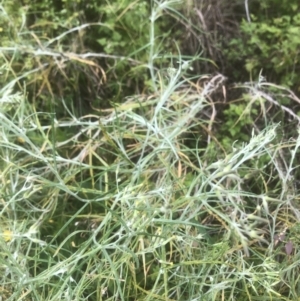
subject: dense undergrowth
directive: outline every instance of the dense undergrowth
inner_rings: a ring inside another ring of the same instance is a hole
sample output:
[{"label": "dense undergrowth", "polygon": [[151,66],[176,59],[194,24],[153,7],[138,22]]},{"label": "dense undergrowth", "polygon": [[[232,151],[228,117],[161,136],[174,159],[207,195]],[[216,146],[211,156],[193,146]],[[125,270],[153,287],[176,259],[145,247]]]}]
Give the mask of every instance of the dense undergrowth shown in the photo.
[{"label": "dense undergrowth", "polygon": [[[120,2],[116,15],[110,2],[98,9],[105,12],[102,22],[80,23],[81,18],[67,19],[63,33],[53,26],[53,31],[39,28],[51,24],[38,16],[50,14],[52,10],[32,12],[34,4],[13,11],[14,0],[1,7],[3,22],[11,32],[3,39],[0,100],[0,167],[1,177],[0,300],[217,300],[299,300],[299,212],[298,176],[300,133],[296,125],[300,121],[294,109],[300,102],[299,98],[291,90],[266,81],[261,74],[253,81],[227,86],[225,76],[219,73],[210,75],[198,73],[190,69],[209,61],[200,56],[180,56],[181,43],[170,43],[178,55],[163,51],[163,46],[170,39],[161,33],[173,19],[189,25],[191,9],[180,7],[180,1],[153,2],[148,6],[141,0],[136,8],[127,1]],[[91,52],[84,29],[93,26],[104,35],[97,43],[104,47],[101,53]],[[130,33],[138,15],[138,9],[151,19],[142,18],[139,33],[145,40],[135,42]],[[108,46],[105,28],[110,31],[114,24],[117,29]],[[83,95],[86,90],[90,101],[86,104],[76,93]],[[73,51],[68,43],[75,37],[76,42]],[[133,44],[120,43],[129,36]],[[126,15],[135,8],[133,20]],[[119,32],[125,29],[129,35],[124,38]],[[116,20],[108,26],[106,20]],[[96,9],[93,2],[88,9]],[[167,24],[160,20],[167,17]],[[84,11],[78,14],[84,19]],[[98,89],[106,87],[102,94]],[[74,36],[63,41],[69,34]]]}]

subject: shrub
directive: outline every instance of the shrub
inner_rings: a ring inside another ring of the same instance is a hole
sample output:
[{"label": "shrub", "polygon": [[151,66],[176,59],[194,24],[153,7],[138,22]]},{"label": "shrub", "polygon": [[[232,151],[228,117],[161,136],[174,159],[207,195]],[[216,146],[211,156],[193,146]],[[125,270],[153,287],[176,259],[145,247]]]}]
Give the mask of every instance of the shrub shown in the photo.
[{"label": "shrub", "polygon": [[[300,24],[299,3],[296,1],[266,1],[258,3],[258,2],[250,6],[251,22],[249,22],[244,19],[241,23],[240,29],[242,34],[240,37],[233,38],[228,45],[225,50],[227,58],[234,66],[243,65],[246,70],[255,77],[262,68],[268,80],[298,90],[299,74],[300,65],[299,64],[299,55],[298,51],[300,44]],[[234,75],[240,78],[245,78],[242,72],[239,72]],[[276,4],[276,10],[272,9]]]}]

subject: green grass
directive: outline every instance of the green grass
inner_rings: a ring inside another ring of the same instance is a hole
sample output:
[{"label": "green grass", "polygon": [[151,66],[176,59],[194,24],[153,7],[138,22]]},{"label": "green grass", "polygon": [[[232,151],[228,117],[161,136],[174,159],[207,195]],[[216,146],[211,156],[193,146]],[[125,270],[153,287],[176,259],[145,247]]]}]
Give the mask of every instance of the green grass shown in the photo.
[{"label": "green grass", "polygon": [[[1,211],[0,220],[0,300],[167,300],[239,300],[297,300],[300,288],[298,283],[299,237],[299,196],[294,186],[300,137],[278,138],[283,126],[266,119],[268,126],[262,129],[255,125],[246,142],[232,141],[232,150],[225,152],[213,132],[215,117],[215,104],[209,96],[218,88],[213,77],[203,86],[193,83],[180,65],[167,76],[155,66],[156,53],[154,25],[162,7],[169,6],[171,2],[163,2],[152,14],[149,67],[153,94],[128,96],[121,105],[97,114],[89,114],[77,117],[64,102],[61,106],[66,117],[57,119],[53,105],[51,113],[43,111],[33,105],[25,91],[18,93],[13,92],[13,85],[19,82],[20,76],[1,90],[0,133]],[[289,240],[294,248],[289,256],[284,248]],[[8,65],[2,65],[7,72],[13,72]],[[261,107],[267,103],[260,100]]]},{"label": "green grass", "polygon": [[[41,125],[39,119],[44,114],[35,110],[22,95],[7,95],[1,100],[15,99],[16,105],[1,113],[1,229],[1,287],[6,300],[57,300],[66,298],[82,300],[192,300],[198,298],[205,300],[220,300],[224,297],[229,300],[284,300],[279,294],[297,296],[297,254],[290,256],[279,254],[274,245],[274,236],[285,223],[290,228],[298,213],[297,195],[289,185],[295,155],[300,143],[299,139],[284,145],[292,154],[288,170],[282,171],[277,157],[282,144],[273,144],[279,125],[273,125],[249,137],[248,143],[234,147],[232,152],[226,155],[210,156],[202,149],[187,147],[182,141],[192,125],[206,126],[203,112],[209,108],[204,92],[199,93],[192,87],[175,90],[171,79],[149,106],[141,100],[136,107],[136,96],[117,109],[101,117],[95,116],[71,117],[64,120],[56,120],[54,115],[48,114],[49,125]],[[249,183],[264,182],[257,193],[247,189]],[[268,182],[277,181],[274,191],[268,189]],[[264,166],[255,168],[255,163],[262,158]],[[287,294],[287,282],[293,289]]]}]

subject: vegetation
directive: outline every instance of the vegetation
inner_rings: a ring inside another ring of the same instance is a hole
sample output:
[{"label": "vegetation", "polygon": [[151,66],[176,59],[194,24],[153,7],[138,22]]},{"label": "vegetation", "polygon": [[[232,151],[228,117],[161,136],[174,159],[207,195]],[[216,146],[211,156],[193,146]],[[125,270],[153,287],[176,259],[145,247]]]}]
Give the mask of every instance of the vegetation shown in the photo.
[{"label": "vegetation", "polygon": [[[298,170],[300,141],[297,87],[297,42],[293,34],[297,27],[296,0],[284,7],[284,16],[263,15],[271,10],[271,0],[250,9],[251,15],[238,2],[192,1],[167,0],[157,1],[90,1],[25,1],[9,0],[1,4],[0,30],[2,34],[0,109],[0,210],[0,292],[1,300],[146,300],[216,300],[298,300],[300,295],[299,280],[299,174]],[[263,75],[274,70],[274,82],[267,81]],[[262,56],[256,52],[258,45],[262,51]],[[280,49],[274,41],[281,39]],[[273,59],[264,63],[272,53]]]}]

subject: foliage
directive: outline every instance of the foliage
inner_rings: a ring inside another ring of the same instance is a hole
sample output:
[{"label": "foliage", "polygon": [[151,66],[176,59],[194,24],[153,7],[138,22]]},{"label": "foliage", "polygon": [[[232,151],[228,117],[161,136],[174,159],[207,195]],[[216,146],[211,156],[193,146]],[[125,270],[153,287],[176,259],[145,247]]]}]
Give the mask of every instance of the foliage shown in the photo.
[{"label": "foliage", "polygon": [[[184,8],[179,1],[82,1],[25,1],[26,6],[14,8],[15,1],[9,0],[1,5],[2,17],[0,27],[3,31],[0,102],[0,210],[0,294],[4,300],[149,300],[296,300],[299,295],[298,276],[299,231],[298,176],[300,133],[292,124],[288,129],[277,120],[284,117],[300,119],[288,106],[300,101],[292,91],[264,80],[262,74],[255,80],[235,86],[243,97],[233,99],[226,89],[223,75],[190,74],[189,67],[199,60],[198,55],[180,55],[180,48],[187,40],[172,41],[188,28],[195,37],[197,26],[187,23],[191,9],[191,2]],[[214,0],[199,1],[208,11]],[[177,24],[189,25],[184,31]],[[84,97],[91,103],[84,108]]]},{"label": "foliage", "polygon": [[[26,77],[26,91],[31,94],[31,98],[39,107],[41,103],[44,110],[49,111],[54,110],[60,117],[64,116],[61,97],[76,114],[82,115],[94,108],[109,108],[111,102],[121,102],[124,96],[151,88],[148,84],[149,76],[149,60],[154,58],[153,67],[161,66],[163,53],[172,53],[177,46],[170,38],[168,27],[172,29],[174,25],[173,10],[166,6],[153,2],[153,11],[157,10],[150,29],[148,25],[151,7],[148,1],[99,1],[90,1],[87,5],[86,1],[31,1],[19,7],[19,14],[14,11],[14,1],[7,1],[2,8],[4,17],[1,25],[5,36],[3,43],[3,59],[10,62],[12,73],[7,74],[5,82],[15,79],[19,89],[23,90],[23,82]],[[170,1],[176,6],[180,1]],[[152,55],[153,51],[158,54],[156,58]],[[15,78],[22,74],[22,80]]]},{"label": "foliage", "polygon": [[[277,1],[264,1],[250,7],[251,17],[251,23],[244,19],[241,23],[240,29],[242,34],[240,37],[233,38],[225,50],[228,60],[235,66],[239,64],[244,65],[245,70],[255,76],[262,68],[268,80],[299,90],[298,84],[299,80],[299,55],[298,51],[300,43],[300,24],[299,3],[296,1],[281,2]],[[235,75],[241,77],[242,73],[240,72]],[[272,8],[276,5],[276,11]]]}]

